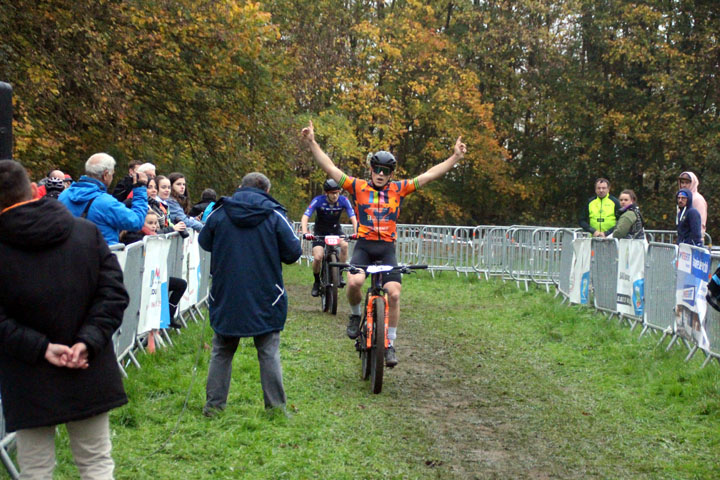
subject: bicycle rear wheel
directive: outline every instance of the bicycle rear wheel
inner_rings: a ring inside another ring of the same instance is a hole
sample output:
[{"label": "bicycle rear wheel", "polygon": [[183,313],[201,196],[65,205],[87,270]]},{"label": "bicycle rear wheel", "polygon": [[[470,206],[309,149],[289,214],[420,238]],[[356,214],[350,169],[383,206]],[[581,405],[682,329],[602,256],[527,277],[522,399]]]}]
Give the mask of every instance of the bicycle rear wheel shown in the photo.
[{"label": "bicycle rear wheel", "polygon": [[[337,303],[338,295],[339,278],[340,276],[338,267],[329,267],[329,284],[327,294],[329,298],[328,302],[329,304],[328,311],[334,315],[337,315],[338,301]],[[338,259],[335,253],[332,253],[329,258],[329,263],[337,263]]]},{"label": "bicycle rear wheel", "polygon": [[369,353],[370,359],[370,385],[372,393],[377,394],[381,393],[382,387],[384,369],[385,341],[386,334],[385,329],[385,300],[382,296],[374,299],[373,308],[373,320],[374,324],[373,329],[372,349]]}]

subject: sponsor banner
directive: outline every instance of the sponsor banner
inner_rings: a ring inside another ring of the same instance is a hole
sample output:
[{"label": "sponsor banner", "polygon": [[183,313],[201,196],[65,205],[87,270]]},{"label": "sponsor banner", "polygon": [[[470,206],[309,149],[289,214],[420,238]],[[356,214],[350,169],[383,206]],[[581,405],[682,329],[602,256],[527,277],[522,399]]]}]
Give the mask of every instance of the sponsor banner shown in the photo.
[{"label": "sponsor banner", "polygon": [[676,286],[676,299],[674,331],[678,336],[694,342],[701,348],[709,351],[710,345],[705,326],[706,319],[707,305],[705,298],[710,270],[711,257],[707,250],[699,248],[694,248],[686,244],[679,245]]},{"label": "sponsor banner", "polygon": [[573,252],[574,252],[570,278],[569,300],[573,303],[587,305],[589,301],[590,267],[591,263],[591,246],[592,238],[581,238],[573,241]]},{"label": "sponsor banner", "polygon": [[618,241],[618,271],[617,294],[617,312],[625,315],[639,317],[643,317],[644,311],[644,271],[647,243],[643,240],[636,240],[622,239]]},{"label": "sponsor banner", "polygon": [[145,243],[145,256],[143,278],[143,284],[140,306],[140,316],[138,328],[139,334],[160,328],[167,328],[169,324],[168,266],[167,262],[171,244],[171,240],[161,237],[146,236],[144,239]]},{"label": "sponsor banner", "polygon": [[190,231],[189,237],[184,239],[183,248],[183,253],[182,272],[183,278],[187,283],[186,291],[180,301],[179,310],[184,311],[197,303],[198,297],[199,278],[200,270],[199,266],[200,262],[200,256],[198,240],[198,234],[194,231]]}]

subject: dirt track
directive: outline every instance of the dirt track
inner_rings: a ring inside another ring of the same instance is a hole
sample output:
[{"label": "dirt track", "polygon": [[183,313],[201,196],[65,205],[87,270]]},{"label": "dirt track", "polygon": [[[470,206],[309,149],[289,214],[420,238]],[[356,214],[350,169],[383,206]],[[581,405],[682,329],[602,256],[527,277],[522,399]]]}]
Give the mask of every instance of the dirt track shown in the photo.
[{"label": "dirt track", "polygon": [[492,383],[479,355],[477,364],[469,370],[448,363],[450,357],[445,349],[452,349],[453,345],[433,346],[417,332],[409,331],[402,339],[402,364],[392,372],[392,381],[401,385],[407,400],[405,405],[426,421],[435,443],[433,449],[438,457],[425,460],[427,465],[439,469],[438,476],[442,478],[451,477],[467,479],[521,478],[536,479],[559,478],[550,472],[542,454],[544,449],[540,441],[524,438],[517,433],[516,422],[522,421],[515,413],[514,401],[510,397],[499,398],[496,389],[488,386]]}]

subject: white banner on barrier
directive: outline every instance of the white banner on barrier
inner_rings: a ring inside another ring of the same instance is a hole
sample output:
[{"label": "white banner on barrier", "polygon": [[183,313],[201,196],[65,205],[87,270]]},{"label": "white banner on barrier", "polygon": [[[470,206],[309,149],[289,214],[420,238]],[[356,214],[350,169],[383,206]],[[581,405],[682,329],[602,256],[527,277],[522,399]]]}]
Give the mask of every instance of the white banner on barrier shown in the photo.
[{"label": "white banner on barrier", "polygon": [[636,240],[622,239],[618,241],[618,270],[617,293],[617,307],[618,313],[638,317],[643,317],[644,309],[644,268],[647,244],[644,240]]},{"label": "white banner on barrier", "polygon": [[689,245],[680,243],[678,257],[676,288],[676,300],[674,330],[677,335],[688,340],[694,341],[699,347],[708,350],[710,346],[705,326],[707,305],[705,297],[707,290],[711,259],[710,255],[706,250],[694,249]]},{"label": "white banner on barrier", "polygon": [[591,238],[581,238],[573,241],[573,260],[570,277],[570,281],[569,298],[570,302],[578,304],[588,304],[589,300],[590,267],[591,263]]},{"label": "white banner on barrier", "polygon": [[160,238],[145,237],[145,256],[143,278],[143,286],[140,305],[140,316],[138,330],[138,334],[144,333],[154,329],[169,327],[168,264],[168,256],[172,240]]},{"label": "white banner on barrier", "polygon": [[180,311],[185,311],[193,305],[197,303],[200,271],[199,265],[200,261],[200,256],[198,240],[198,235],[195,231],[191,231],[189,237],[184,240],[183,247],[183,251],[182,274],[187,283],[186,291],[181,299],[179,307]]}]

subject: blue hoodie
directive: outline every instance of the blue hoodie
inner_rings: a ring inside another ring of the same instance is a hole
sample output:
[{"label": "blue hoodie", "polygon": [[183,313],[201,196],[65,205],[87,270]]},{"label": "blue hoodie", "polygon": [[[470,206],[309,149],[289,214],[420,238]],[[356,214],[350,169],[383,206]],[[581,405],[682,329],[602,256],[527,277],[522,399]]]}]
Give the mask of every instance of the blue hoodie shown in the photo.
[{"label": "blue hoodie", "polygon": [[677,193],[684,192],[687,197],[687,202],[686,207],[678,211],[676,220],[678,237],[677,244],[684,243],[696,246],[703,246],[702,223],[700,214],[697,209],[692,207],[692,201],[693,193],[688,189],[682,189]]},{"label": "blue hoodie", "polygon": [[119,232],[123,230],[132,231],[138,231],[143,227],[148,209],[146,186],[133,189],[132,205],[130,209],[107,192],[106,186],[99,180],[83,175],[78,181],[74,183],[57,198],[67,207],[74,216],[81,217],[90,199],[95,199],[91,205],[86,218],[97,225],[108,245],[119,243]]},{"label": "blue hoodie", "polygon": [[282,277],[282,263],[290,264],[298,260],[302,253],[301,244],[285,214],[286,210],[267,193],[259,189],[246,187],[237,190],[231,198],[226,197],[217,202],[221,205],[209,216],[198,238],[200,247],[212,253],[211,264],[210,320],[213,330],[218,334],[235,337],[248,337],[283,330],[286,319],[288,300]]}]

